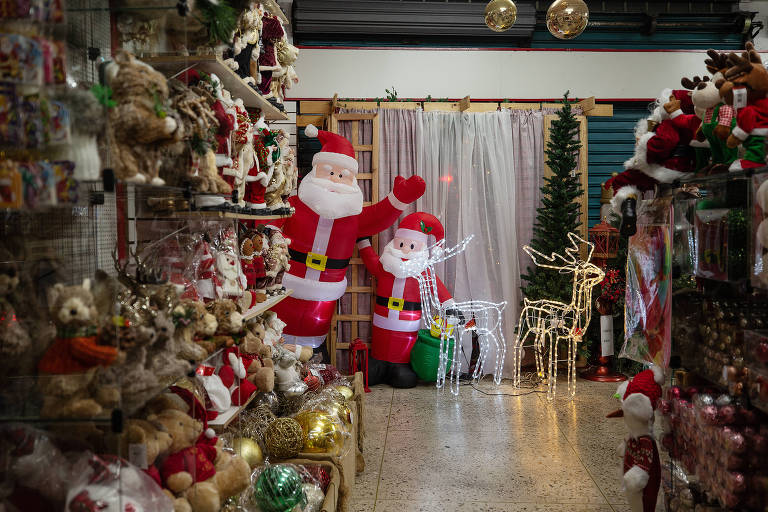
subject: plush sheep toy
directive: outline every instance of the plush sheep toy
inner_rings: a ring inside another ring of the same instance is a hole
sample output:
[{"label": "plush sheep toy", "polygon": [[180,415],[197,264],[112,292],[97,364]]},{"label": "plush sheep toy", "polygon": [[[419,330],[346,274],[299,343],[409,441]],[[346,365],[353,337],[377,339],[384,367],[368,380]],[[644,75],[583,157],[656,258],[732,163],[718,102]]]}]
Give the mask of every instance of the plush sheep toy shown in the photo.
[{"label": "plush sheep toy", "polygon": [[621,399],[621,409],[608,415],[608,417],[623,417],[629,433],[618,447],[618,455],[623,458],[623,480],[622,485],[632,512],[651,512],[655,511],[661,476],[660,460],[656,442],[652,432],[655,406],[662,393],[661,386],[664,378],[662,368],[654,366],[639,373],[631,380],[620,385],[617,392]]}]

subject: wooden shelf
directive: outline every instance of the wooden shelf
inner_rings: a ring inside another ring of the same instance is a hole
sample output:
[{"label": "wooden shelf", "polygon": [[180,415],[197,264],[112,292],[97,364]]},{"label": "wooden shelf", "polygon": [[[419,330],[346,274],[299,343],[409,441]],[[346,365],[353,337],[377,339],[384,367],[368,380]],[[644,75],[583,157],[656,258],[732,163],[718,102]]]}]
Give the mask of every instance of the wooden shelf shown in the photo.
[{"label": "wooden shelf", "polygon": [[199,217],[209,219],[228,219],[251,220],[274,220],[289,217],[291,215],[254,215],[231,212],[215,211],[188,211],[176,212],[168,217],[172,218],[177,217],[190,218]]},{"label": "wooden shelf", "polygon": [[290,24],[290,21],[275,0],[260,0],[262,5],[271,13],[276,16],[285,24]]},{"label": "wooden shelf", "polygon": [[245,322],[267,311],[293,293],[293,290],[289,289],[282,294],[268,298],[265,302],[258,304],[242,314]]},{"label": "wooden shelf", "polygon": [[214,420],[210,420],[208,424],[215,432],[219,433],[225,430],[239,415],[242,411],[246,409],[249,405],[257,396],[260,392],[254,392],[246,403],[241,406],[232,406],[227,411],[221,412],[218,415]]},{"label": "wooden shelf", "polygon": [[233,98],[241,98],[246,107],[253,107],[261,109],[267,120],[287,120],[288,116],[270,103],[254,89],[246,83],[217,56],[182,56],[174,55],[167,56],[144,57],[143,60],[159,71],[170,77],[175,76],[189,69],[197,69],[209,74],[216,74],[226,89],[230,91]]}]

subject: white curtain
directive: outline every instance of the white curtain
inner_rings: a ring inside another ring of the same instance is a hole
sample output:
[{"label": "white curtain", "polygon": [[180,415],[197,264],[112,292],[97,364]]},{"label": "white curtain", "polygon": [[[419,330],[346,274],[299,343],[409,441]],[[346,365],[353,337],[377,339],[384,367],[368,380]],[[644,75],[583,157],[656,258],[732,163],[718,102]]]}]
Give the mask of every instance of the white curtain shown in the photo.
[{"label": "white curtain", "polygon": [[[521,274],[529,263],[520,247],[530,241],[543,172],[543,114],[536,111],[505,110],[487,113],[419,112],[416,149],[416,173],[427,181],[427,191],[417,204],[417,210],[432,213],[440,219],[446,230],[446,245],[451,246],[473,233],[475,238],[464,254],[446,262],[438,272],[457,300],[487,300],[495,302],[507,301],[504,319],[504,329],[508,347],[512,342],[519,313]],[[512,376],[511,357],[507,357],[504,376]],[[487,368],[492,369],[496,354],[491,351]]]}]

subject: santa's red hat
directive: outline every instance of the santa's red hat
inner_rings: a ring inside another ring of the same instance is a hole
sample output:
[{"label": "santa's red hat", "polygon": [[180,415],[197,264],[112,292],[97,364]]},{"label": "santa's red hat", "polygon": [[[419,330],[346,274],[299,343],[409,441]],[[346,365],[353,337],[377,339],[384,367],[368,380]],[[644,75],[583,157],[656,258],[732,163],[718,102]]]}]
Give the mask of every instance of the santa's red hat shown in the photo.
[{"label": "santa's red hat", "polygon": [[314,125],[310,124],[305,129],[305,134],[309,137],[314,138],[318,138],[322,144],[322,150],[315,154],[312,161],[313,165],[323,162],[340,166],[350,171],[356,175],[358,171],[358,165],[352,143],[344,137],[334,133],[322,130],[318,130]]},{"label": "santa's red hat", "polygon": [[429,235],[434,236],[437,243],[444,239],[444,228],[438,219],[433,215],[422,212],[416,212],[407,216],[401,221],[395,234],[396,237],[419,241],[427,244]]},{"label": "santa's red hat", "polygon": [[685,114],[695,114],[694,107],[692,100],[691,91],[684,89],[680,90],[673,90],[671,95],[681,102],[681,111]]},{"label": "santa's red hat", "polygon": [[662,390],[661,385],[664,381],[664,373],[662,368],[653,364],[651,368],[643,371],[634,376],[630,381],[622,383],[619,387],[618,393],[621,397],[622,403],[622,408],[609,414],[608,417],[620,417],[624,416],[626,411],[624,409],[628,407],[634,410],[638,409],[635,398],[643,396],[648,399],[647,405],[640,404],[639,409],[651,408],[642,413],[651,417],[662,394]]}]

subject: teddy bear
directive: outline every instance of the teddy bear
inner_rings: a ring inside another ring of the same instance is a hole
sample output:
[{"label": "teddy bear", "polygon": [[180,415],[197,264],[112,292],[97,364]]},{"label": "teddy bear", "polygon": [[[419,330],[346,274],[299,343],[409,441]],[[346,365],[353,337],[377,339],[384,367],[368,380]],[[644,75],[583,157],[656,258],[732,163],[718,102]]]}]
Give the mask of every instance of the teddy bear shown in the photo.
[{"label": "teddy bear", "polygon": [[735,160],[728,169],[732,171],[761,167],[766,164],[766,150],[765,145],[768,129],[768,73],[752,43],[748,42],[745,46],[746,50],[741,57],[733,53],[729,54],[728,60],[731,67],[725,72],[724,77],[718,82],[720,94],[726,104],[734,106],[738,111],[736,118],[736,124],[727,140],[727,146],[732,149],[742,145],[744,152],[743,158]]},{"label": "teddy bear", "polygon": [[32,342],[26,327],[17,316],[15,307],[11,300],[19,285],[19,269],[9,251],[3,250],[0,254],[0,355],[5,359],[22,354],[31,346]]},{"label": "teddy bear", "polygon": [[148,369],[157,376],[158,381],[163,382],[188,373],[192,366],[188,361],[179,357],[180,349],[179,341],[175,335],[175,326],[170,311],[162,310],[152,310],[152,321],[156,335],[156,341],[147,348],[147,355]]},{"label": "teddy bear", "polygon": [[59,283],[49,289],[48,298],[50,314],[57,328],[56,337],[38,363],[38,388],[43,396],[42,417],[93,417],[102,413],[104,403],[113,404],[119,397],[119,391],[113,388],[104,388],[90,391],[95,379],[97,367],[112,365],[118,357],[118,349],[110,345],[99,345],[97,338],[98,315],[90,285],[90,280],[86,279],[82,285],[66,286]]},{"label": "teddy bear", "polygon": [[661,386],[665,380],[662,368],[654,365],[639,373],[629,381],[624,382],[619,386],[617,393],[621,400],[621,409],[609,414],[608,417],[623,417],[629,433],[619,446],[616,454],[623,459],[623,486],[632,512],[646,512],[655,510],[661,479],[661,468],[659,454],[652,430],[654,411],[662,393]]},{"label": "teddy bear", "polygon": [[262,249],[262,237],[249,233],[242,237],[240,245],[240,259],[242,271],[246,279],[247,292],[250,294],[251,302],[244,310],[249,309],[259,303],[266,301],[267,297],[263,290],[259,290],[256,288],[258,284],[264,284],[262,280],[266,278],[263,255],[261,255]]},{"label": "teddy bear", "polygon": [[217,321],[218,327],[216,333],[210,338],[205,341],[209,344],[204,347],[211,353],[221,347],[230,347],[235,344],[240,337],[243,327],[243,318],[235,302],[229,299],[218,299],[206,305],[208,312],[214,315]]},{"label": "teddy bear", "polygon": [[200,343],[204,339],[213,335],[218,327],[218,323],[215,316],[208,312],[204,304],[198,300],[184,299],[173,309],[172,316],[176,328],[174,336],[179,345],[179,356],[184,359],[192,361],[200,361],[208,356],[208,352]]},{"label": "teddy bear", "polygon": [[169,433],[159,428],[151,422],[144,419],[130,419],[126,421],[123,433],[120,437],[120,452],[122,456],[128,458],[134,464],[142,469],[156,481],[158,485],[162,486],[160,474],[155,464],[158,458],[170,450],[172,443],[172,439]]},{"label": "teddy bear", "polygon": [[213,432],[208,429],[203,436],[204,427],[203,423],[176,409],[169,409],[149,416],[147,420],[163,428],[170,436],[172,440],[168,456],[164,458],[160,468],[163,484],[176,497],[174,508],[176,512],[187,510],[193,512],[218,512],[226,499],[245,490],[249,484],[250,468],[244,459],[223,450],[221,442],[213,438]]},{"label": "teddy bear", "polygon": [[270,392],[274,390],[275,376],[274,363],[272,359],[272,348],[263,342],[265,329],[261,323],[252,321],[246,329],[246,334],[242,339],[241,343],[238,348],[239,355],[244,361],[247,377],[261,392]]},{"label": "teddy bear", "polygon": [[113,61],[107,64],[105,70],[105,81],[112,91],[112,100],[117,104],[109,109],[107,131],[114,170],[118,179],[138,183],[149,183],[153,185],[164,185],[164,181],[159,175],[163,147],[167,144],[181,139],[182,133],[174,116],[168,115],[170,108],[166,105],[169,95],[169,91],[166,78],[147,64],[138,60],[128,52],[121,51],[116,54]]}]

